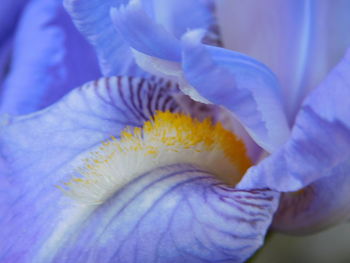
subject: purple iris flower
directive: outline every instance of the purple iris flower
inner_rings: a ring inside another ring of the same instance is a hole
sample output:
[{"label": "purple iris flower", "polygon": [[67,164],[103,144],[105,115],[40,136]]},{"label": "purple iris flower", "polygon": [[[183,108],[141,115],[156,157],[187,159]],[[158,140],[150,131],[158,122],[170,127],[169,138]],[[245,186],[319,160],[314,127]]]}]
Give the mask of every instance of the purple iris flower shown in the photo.
[{"label": "purple iris flower", "polygon": [[[294,45],[287,40],[271,41],[277,48],[269,51],[269,40],[244,30],[249,28],[249,22],[232,26],[233,38],[225,39],[218,29],[214,2],[209,0],[131,0],[65,0],[64,5],[71,18],[65,12],[60,1],[28,1],[14,32],[14,25],[10,20],[3,38],[10,38],[3,65],[2,88],[0,130],[0,262],[244,262],[262,245],[268,228],[291,233],[308,233],[347,220],[349,216],[348,174],[350,167],[350,103],[349,56],[345,56],[331,72],[324,76],[328,68],[313,72],[310,68],[318,51],[312,49],[315,17],[326,15],[327,5],[316,5],[316,1],[291,1],[286,6],[278,6],[283,25],[290,27]],[[274,16],[267,16],[261,25],[262,31],[273,36],[269,25],[275,26]],[[255,7],[244,3],[233,19],[244,21],[238,14],[254,12]],[[292,63],[285,62],[283,44],[291,46]],[[345,18],[347,3],[336,1]],[[92,48],[73,26],[72,21],[95,49],[98,61]],[[281,60],[265,55],[267,51],[281,54]],[[230,47],[252,56],[220,47]],[[226,12],[227,8],[223,2],[219,9]],[[334,34],[341,39],[343,32],[338,31]],[[300,14],[300,25],[293,25]],[[252,57],[259,58],[273,69],[260,62]]]}]

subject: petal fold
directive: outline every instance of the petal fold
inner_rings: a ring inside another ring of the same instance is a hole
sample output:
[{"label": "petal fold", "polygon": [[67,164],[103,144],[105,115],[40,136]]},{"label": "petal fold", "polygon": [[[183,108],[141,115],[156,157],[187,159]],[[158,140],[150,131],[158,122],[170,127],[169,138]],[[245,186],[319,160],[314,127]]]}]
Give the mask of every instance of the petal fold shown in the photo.
[{"label": "petal fold", "polygon": [[323,177],[330,175],[332,169],[345,162],[350,160],[350,104],[348,99],[350,95],[350,79],[348,73],[350,69],[350,52],[348,52],[342,61],[337,65],[320,86],[311,93],[305,101],[297,117],[291,136],[286,144],[277,152],[262,162],[257,166],[251,168],[244,177],[240,184],[241,187],[254,188],[258,185],[262,187],[268,187],[280,191],[293,191],[298,190]]},{"label": "petal fold", "polygon": [[349,160],[344,163],[339,165],[331,170],[328,176],[320,179],[310,185],[299,191],[294,193],[288,193],[282,194],[279,208],[274,218],[273,228],[278,231],[290,234],[308,234],[316,232],[337,224],[346,222],[350,217],[350,195],[349,191],[350,183],[350,162]]},{"label": "petal fold", "polygon": [[279,85],[274,75],[267,67],[255,60],[242,54],[220,48],[199,44],[196,32],[193,31],[186,34],[183,39],[183,53],[182,66],[185,78],[200,96],[212,103],[223,106],[232,112],[247,130],[254,140],[262,147],[270,152],[276,151],[283,143],[287,138],[289,134],[289,129],[286,116],[284,112],[283,104]]}]

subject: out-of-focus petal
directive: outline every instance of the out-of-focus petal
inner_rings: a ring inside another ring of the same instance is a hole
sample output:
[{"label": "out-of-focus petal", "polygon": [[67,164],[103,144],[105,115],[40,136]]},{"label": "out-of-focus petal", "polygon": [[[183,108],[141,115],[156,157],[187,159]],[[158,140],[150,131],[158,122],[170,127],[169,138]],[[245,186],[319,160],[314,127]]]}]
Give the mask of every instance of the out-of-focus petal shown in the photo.
[{"label": "out-of-focus petal", "polygon": [[262,162],[257,166],[251,168],[240,183],[240,187],[247,188],[255,188],[257,185],[281,191],[293,191],[298,190],[322,177],[331,174],[331,170],[346,161],[350,160],[350,102],[348,98],[350,97],[350,52],[348,52],[344,58],[334,69],[320,86],[311,93],[305,101],[298,115],[290,138],[283,148]]},{"label": "out-of-focus petal", "polygon": [[203,45],[192,39],[191,31],[183,38],[183,53],[182,66],[186,80],[193,86],[200,96],[215,104],[224,106],[234,114],[247,130],[254,140],[262,147],[268,151],[272,152],[279,148],[287,138],[289,134],[289,129],[281,98],[280,87],[274,75],[267,67],[255,60],[242,54],[220,48]]},{"label": "out-of-focus petal", "polygon": [[29,0],[4,0],[1,2],[0,11],[0,48],[2,48],[2,45],[13,35],[13,31],[14,31],[17,25],[18,18],[22,10],[26,5],[28,1]]},{"label": "out-of-focus petal", "polygon": [[280,206],[274,218],[273,226],[275,230],[292,234],[307,234],[322,230],[327,227],[344,222],[350,218],[350,160],[331,170],[327,177],[322,178],[314,183],[299,191],[294,193],[286,193],[282,195]]},{"label": "out-of-focus petal", "polygon": [[350,7],[350,2],[346,0],[325,1],[311,0],[304,1],[300,0],[294,0],[282,1],[276,0],[258,1],[223,0],[217,2],[218,18],[222,35],[224,46],[234,50],[248,54],[268,65],[277,75],[283,88],[287,109],[292,121],[303,99],[311,89],[315,88],[342,57],[343,53],[350,44],[350,21],[349,17]]},{"label": "out-of-focus petal", "polygon": [[67,196],[56,187],[62,180],[69,179],[72,170],[88,152],[111,135],[117,136],[126,125],[139,126],[157,110],[180,110],[172,95],[179,90],[167,82],[153,81],[131,78],[112,77],[90,83],[74,91],[49,108],[31,115],[8,119],[0,129],[0,175],[0,210],[3,215],[0,219],[0,234],[3,238],[0,247],[0,262],[106,262],[110,261],[137,262],[202,262],[218,260],[222,262],[242,262],[261,245],[278,203],[279,193],[267,190],[238,191],[222,185],[209,173],[187,164],[169,166],[150,171],[127,183],[109,199],[100,205],[91,205]]},{"label": "out-of-focus petal", "polygon": [[87,81],[98,78],[100,75],[95,54],[93,50],[85,40],[79,34],[63,9],[61,1],[57,0],[53,1],[44,1],[34,0],[28,4],[26,9],[21,19],[17,33],[14,40],[14,45],[11,69],[4,83],[4,89],[0,106],[0,111],[15,114],[23,114],[32,112],[48,106],[60,98],[72,88],[81,85]]},{"label": "out-of-focus petal", "polygon": [[11,37],[10,39],[6,40],[0,47],[0,98],[1,96],[2,90],[2,86],[4,79],[6,76],[10,68],[11,55],[12,51],[12,45],[13,41]]}]

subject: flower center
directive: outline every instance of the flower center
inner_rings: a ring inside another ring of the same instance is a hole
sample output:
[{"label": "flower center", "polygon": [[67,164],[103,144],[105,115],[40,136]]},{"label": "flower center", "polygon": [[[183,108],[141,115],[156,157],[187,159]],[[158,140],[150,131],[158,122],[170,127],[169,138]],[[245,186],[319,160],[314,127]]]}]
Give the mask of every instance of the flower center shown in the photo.
[{"label": "flower center", "polygon": [[235,185],[252,163],[247,156],[244,144],[232,133],[224,128],[220,122],[213,124],[210,119],[200,121],[181,113],[157,112],[152,120],[145,122],[142,128],[126,128],[121,134],[120,139],[113,138],[103,143],[97,152],[90,153],[90,157],[84,160],[84,165],[77,169],[78,177],[74,177],[61,188],[68,195],[85,203],[96,204],[102,203],[121,187],[137,177],[158,167],[179,163],[188,163],[193,164],[211,173],[229,185]]}]

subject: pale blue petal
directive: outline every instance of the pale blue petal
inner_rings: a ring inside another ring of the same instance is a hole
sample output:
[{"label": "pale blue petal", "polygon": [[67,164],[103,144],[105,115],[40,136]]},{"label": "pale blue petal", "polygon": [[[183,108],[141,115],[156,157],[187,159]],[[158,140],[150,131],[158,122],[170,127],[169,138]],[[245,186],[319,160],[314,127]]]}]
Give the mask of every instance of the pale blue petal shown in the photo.
[{"label": "pale blue petal", "polygon": [[100,74],[94,52],[87,42],[82,38],[74,27],[63,8],[60,0],[46,1],[34,0],[29,3],[20,21],[14,41],[13,56],[12,58],[11,69],[4,83],[3,89],[4,89],[0,103],[0,112],[5,112],[13,114],[23,114],[32,112],[45,107],[51,104],[60,98],[71,89],[77,86],[81,85],[87,81],[98,78]]},{"label": "pale blue petal", "polygon": [[[47,234],[42,226],[43,222],[54,224],[61,220],[58,212],[66,206],[61,203],[62,193],[56,186],[70,177],[75,162],[79,161],[86,152],[112,136],[119,137],[119,133],[127,126],[141,126],[145,120],[151,119],[156,110],[163,110],[177,111],[179,107],[172,97],[172,93],[178,93],[176,85],[162,81],[148,81],[141,79],[126,77],[113,77],[89,83],[74,91],[52,106],[39,112],[25,116],[13,118],[4,118],[0,123],[0,200],[2,216],[0,220],[0,237],[7,236],[5,245],[3,237],[0,243],[0,261],[21,262],[17,257],[26,257],[28,253],[36,248],[34,242],[39,231],[43,235]],[[36,217],[43,215],[42,221],[36,221]],[[17,235],[11,234],[18,228]]]},{"label": "pale blue petal", "polygon": [[273,226],[275,230],[291,234],[309,234],[340,223],[345,222],[350,218],[350,159],[344,163],[339,165],[331,170],[327,177],[322,178],[298,192],[294,193],[286,193],[282,195],[280,206],[274,218],[274,222]]},{"label": "pale blue petal", "polygon": [[294,191],[300,189],[322,177],[329,175],[331,170],[346,161],[350,160],[350,102],[348,98],[350,97],[350,53],[348,52],[344,58],[327,77],[320,86],[311,93],[305,101],[298,115],[290,138],[283,148],[262,162],[258,166],[250,168],[239,185],[244,188],[254,188],[258,185],[261,187],[267,187],[281,191]]},{"label": "pale blue petal", "polygon": [[292,121],[305,96],[318,85],[328,73],[341,59],[345,50],[350,44],[350,21],[349,17],[350,9],[350,1],[344,0],[325,1],[311,0],[292,0],[282,1],[276,0],[258,1],[223,0],[217,2],[218,16],[223,42],[225,47],[247,54],[263,62],[275,72],[281,82],[288,112]]},{"label": "pale blue petal", "polygon": [[[146,263],[161,262],[186,262],[190,263],[201,262],[243,262],[249,257],[262,245],[264,237],[278,203],[278,193],[266,190],[240,191],[226,187],[215,180],[212,175],[188,164],[183,165],[179,164],[160,168],[141,175],[116,192],[108,201],[96,207],[82,205],[73,200],[58,195],[36,196],[36,207],[41,213],[33,213],[33,207],[21,213],[20,217],[26,217],[25,227],[15,220],[8,223],[7,227],[12,228],[11,237],[22,236],[13,246],[0,255],[2,261],[8,260],[42,262],[138,262]],[[30,251],[15,258],[14,251],[30,247]],[[65,200],[60,206],[52,206],[60,198]],[[35,239],[27,239],[30,233],[36,233]],[[23,201],[15,204],[13,209],[19,208]]]},{"label": "pale blue petal", "polygon": [[148,55],[172,61],[179,61],[181,58],[181,52],[180,41],[162,26],[156,23],[145,11],[140,1],[135,0],[130,2],[127,6],[116,9],[112,9],[111,16],[115,26],[120,33],[130,46],[139,51]]},{"label": "pale blue petal", "polygon": [[279,148],[289,135],[289,129],[282,102],[280,87],[274,75],[267,67],[255,60],[239,53],[220,48],[203,45],[193,40],[190,32],[184,37],[183,44],[183,53],[182,66],[186,80],[193,86],[200,95],[212,103],[224,106],[233,113],[247,130],[254,140],[262,147],[268,151],[272,152]]},{"label": "pale blue petal", "polygon": [[116,75],[125,75],[142,76],[146,74],[136,66],[129,47],[115,30],[109,14],[111,7],[117,7],[128,2],[128,0],[105,0],[102,4],[100,0],[92,0],[88,1],[84,0],[65,0],[63,4],[72,18],[74,23],[81,33],[87,38],[97,51],[101,69],[103,74],[107,76]]},{"label": "pale blue petal", "polygon": [[118,137],[119,133],[126,125],[139,126],[153,115],[156,110],[180,110],[173,97],[178,91],[177,87],[166,82],[124,77],[112,77],[90,83],[74,91],[49,108],[31,115],[4,120],[0,132],[0,211],[4,213],[0,220],[0,245],[0,262],[153,262],[210,262],[214,261],[229,262],[242,262],[260,247],[278,204],[278,193],[267,190],[240,191],[223,186],[210,174],[190,165],[176,165],[151,171],[127,184],[111,198],[99,206],[86,205],[63,194],[56,186],[63,180],[69,178],[75,163],[88,151],[111,135]]},{"label": "pale blue petal", "polygon": [[[218,36],[213,1],[209,0],[196,0],[182,1],[168,0],[164,1],[156,0],[151,1],[105,0],[101,5],[101,1],[91,0],[87,1],[77,0],[64,0],[65,6],[79,30],[83,33],[95,47],[99,55],[102,70],[105,75],[128,74],[142,76],[146,73],[136,66],[129,47],[131,43],[134,44],[142,49],[143,42],[147,43],[154,28],[161,28],[159,38],[166,38],[174,40],[174,36],[179,37],[190,28],[202,27],[206,28],[211,32],[207,36],[206,41],[212,43],[218,43]],[[117,11],[118,15],[115,19],[123,23],[116,31],[110,16],[110,8],[124,9]],[[130,32],[135,33],[134,25],[141,33],[136,31],[135,40]],[[152,47],[152,44],[150,47],[154,52],[161,52],[160,50]],[[126,39],[132,42],[127,44],[123,39]],[[129,3],[128,8],[121,7]],[[178,19],[181,14],[182,20]],[[149,19],[153,18],[154,22]]]}]

